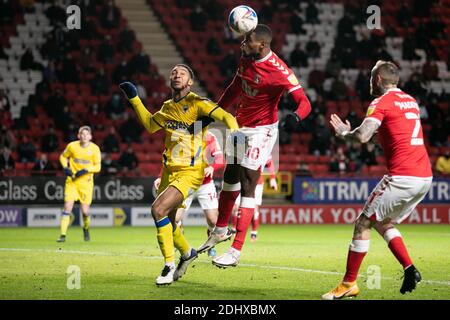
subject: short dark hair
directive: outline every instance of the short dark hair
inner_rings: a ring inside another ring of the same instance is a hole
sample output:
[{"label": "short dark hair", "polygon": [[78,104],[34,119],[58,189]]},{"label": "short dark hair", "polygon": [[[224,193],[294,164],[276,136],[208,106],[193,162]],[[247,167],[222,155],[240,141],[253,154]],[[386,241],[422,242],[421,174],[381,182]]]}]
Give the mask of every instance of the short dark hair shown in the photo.
[{"label": "short dark hair", "polygon": [[272,31],[269,26],[268,26],[264,24],[258,24],[254,30],[256,40],[261,41],[263,41],[269,44],[271,43],[272,39]]},{"label": "short dark hair", "polygon": [[181,63],[174,65],[174,68],[179,66],[184,68],[188,70],[189,73],[192,80],[194,80],[194,73],[191,67],[186,64]]},{"label": "short dark hair", "polygon": [[374,73],[379,75],[381,76],[383,85],[391,84],[396,85],[398,84],[399,80],[399,68],[392,62],[388,61],[378,60],[375,66]]}]

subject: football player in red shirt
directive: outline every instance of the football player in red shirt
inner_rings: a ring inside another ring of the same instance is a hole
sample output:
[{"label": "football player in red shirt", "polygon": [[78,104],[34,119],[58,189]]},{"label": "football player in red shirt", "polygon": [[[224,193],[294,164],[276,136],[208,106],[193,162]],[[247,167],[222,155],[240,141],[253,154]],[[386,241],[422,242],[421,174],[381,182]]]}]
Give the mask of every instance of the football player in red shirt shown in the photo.
[{"label": "football player in red shirt", "polygon": [[227,165],[225,170],[223,187],[219,197],[219,216],[215,229],[206,242],[199,247],[198,252],[203,252],[221,242],[229,239],[233,235],[228,228],[228,222],[236,199],[241,193],[241,199],[235,237],[231,248],[224,254],[214,259],[213,264],[220,267],[236,266],[239,261],[247,230],[254,214],[255,206],[255,189],[261,173],[261,169],[266,163],[277,140],[278,134],[278,103],[283,93],[288,92],[298,106],[296,112],[291,115],[298,121],[304,120],[311,110],[311,105],[294,73],[271,49],[272,32],[268,26],[260,24],[253,31],[247,34],[241,44],[242,55],[237,72],[232,82],[226,89],[218,102],[221,107],[228,108],[235,104],[240,97],[236,116],[240,129],[241,139],[245,135],[245,144],[233,143],[231,134],[226,144],[226,153]]},{"label": "football player in red shirt", "polygon": [[353,237],[348,253],[346,271],[342,282],[334,289],[322,296],[323,299],[339,299],[345,297],[356,296],[359,292],[356,280],[361,263],[369,248],[370,242],[370,232],[372,227],[384,238],[393,254],[404,268],[404,279],[400,290],[402,294],[413,291],[421,278],[419,271],[415,268],[406,248],[400,233],[393,225],[407,218],[428,192],[432,183],[432,173],[429,158],[424,144],[418,104],[415,99],[398,88],[399,74],[398,67],[391,62],[378,61],[371,72],[370,86],[372,95],[376,97],[369,106],[366,117],[360,126],[352,131],[349,122],[343,123],[337,115],[332,114],[330,122],[335,131],[337,136],[349,141],[369,142],[376,130],[387,161],[388,174],[384,176],[369,196],[361,213],[355,222]]},{"label": "football player in red shirt", "polygon": [[[260,207],[262,203],[264,184],[264,179],[262,175],[261,175],[259,180],[255,189],[255,208],[254,215],[251,222],[251,242],[255,242],[257,239],[258,230],[259,226],[259,219]],[[270,187],[276,191],[278,190],[278,184],[277,184],[275,168],[274,166],[272,157],[270,157],[265,167],[271,176],[269,181]],[[236,233],[236,228],[238,216],[238,212],[240,203],[240,195],[238,197],[232,211],[231,220],[231,229],[233,233]]]}]

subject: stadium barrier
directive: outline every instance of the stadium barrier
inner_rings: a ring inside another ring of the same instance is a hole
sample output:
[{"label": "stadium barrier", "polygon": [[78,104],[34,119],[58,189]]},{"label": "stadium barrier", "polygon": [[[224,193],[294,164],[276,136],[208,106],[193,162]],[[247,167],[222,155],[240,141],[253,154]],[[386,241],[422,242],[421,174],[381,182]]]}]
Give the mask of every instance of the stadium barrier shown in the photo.
[{"label": "stadium barrier", "polygon": [[[313,178],[295,177],[293,185],[294,192],[293,197],[294,203],[301,204],[364,204],[370,193],[375,187],[380,180],[368,178]],[[442,178],[434,178],[431,189],[428,193],[422,203],[435,204],[445,204],[450,205],[450,179]]]},{"label": "stadium barrier", "polygon": [[[294,179],[293,188],[293,205],[262,205],[261,210],[261,224],[342,224],[354,222],[371,190],[378,183],[378,179],[316,179],[299,177]],[[0,226],[58,227],[63,203],[64,177],[21,177],[5,178],[1,177],[0,182]],[[152,192],[154,178],[98,177],[96,181],[94,192],[94,201],[91,210],[92,227],[129,225],[134,226],[154,226],[150,210],[150,205],[154,199]],[[450,179],[437,178],[433,182],[433,186],[423,203],[408,218],[404,223],[437,224],[448,224],[450,220]],[[184,225],[206,225],[203,213],[196,200],[184,218]],[[72,222],[73,225],[80,225],[79,206],[75,206]]]},{"label": "stadium barrier", "polygon": [[[0,198],[1,204],[12,205],[20,205],[25,204],[29,205],[42,204],[54,205],[57,203],[62,203],[64,199],[64,177],[0,177]],[[152,177],[139,178],[129,177],[97,177],[95,181],[93,197],[93,203],[98,204],[111,204],[115,203],[120,204],[149,204],[153,202],[154,198],[152,191],[153,183],[155,179]]]},{"label": "stadium barrier", "polygon": [[[260,210],[260,220],[262,224],[352,224],[360,214],[363,207],[362,205],[347,204],[337,204],[331,205],[280,205],[262,206]],[[418,206],[402,224],[450,224],[450,206],[441,204],[426,204]]]},{"label": "stadium barrier", "polygon": [[[363,205],[347,205],[263,205],[260,209],[260,220],[262,224],[352,224],[361,211]],[[150,210],[150,206],[93,206],[90,211],[91,217],[91,227],[148,226],[153,227],[154,223]],[[0,227],[17,227],[21,226],[34,227],[58,227],[61,215],[61,207],[45,207],[0,206]],[[411,224],[450,224],[450,206],[441,204],[425,204],[420,206],[402,223]],[[183,219],[183,225],[188,226],[206,226],[204,214],[200,206],[192,206]],[[71,219],[71,225],[80,225],[81,217],[79,207],[75,207]]]}]

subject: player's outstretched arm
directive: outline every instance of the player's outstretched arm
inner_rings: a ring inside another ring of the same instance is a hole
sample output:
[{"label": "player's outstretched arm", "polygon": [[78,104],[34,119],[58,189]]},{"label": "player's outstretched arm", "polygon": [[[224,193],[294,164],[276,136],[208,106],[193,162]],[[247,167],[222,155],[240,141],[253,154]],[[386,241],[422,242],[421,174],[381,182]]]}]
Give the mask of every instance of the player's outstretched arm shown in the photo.
[{"label": "player's outstretched arm", "polygon": [[341,119],[336,114],[332,114],[330,119],[330,123],[334,129],[337,136],[347,140],[357,141],[361,143],[367,143],[375,133],[379,126],[379,123],[375,121],[368,118],[364,119],[361,125],[355,129],[351,131],[350,123],[346,119],[346,123],[343,123]]},{"label": "player's outstretched arm", "polygon": [[138,95],[137,89],[133,83],[129,82],[122,82],[119,86],[137,114],[140,121],[144,126],[148,132],[153,133],[163,128],[153,119],[153,115],[149,112],[142,102]]},{"label": "player's outstretched arm", "polygon": [[242,86],[241,78],[236,74],[229,86],[227,87],[222,95],[219,99],[218,101],[218,105],[219,105],[226,110],[230,110],[228,109],[235,103],[237,99],[240,95]]},{"label": "player's outstretched arm", "polygon": [[237,122],[235,117],[220,107],[216,107],[213,111],[210,112],[209,116],[212,118],[216,121],[220,121],[224,123],[227,127],[229,129],[233,131],[238,130],[239,126]]}]

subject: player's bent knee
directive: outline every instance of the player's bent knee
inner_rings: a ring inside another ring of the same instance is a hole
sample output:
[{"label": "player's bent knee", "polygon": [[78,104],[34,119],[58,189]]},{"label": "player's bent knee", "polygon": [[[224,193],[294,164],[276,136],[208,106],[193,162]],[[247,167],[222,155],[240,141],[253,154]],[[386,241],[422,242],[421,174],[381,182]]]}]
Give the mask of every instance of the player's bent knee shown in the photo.
[{"label": "player's bent knee", "polygon": [[152,205],[151,209],[151,213],[156,222],[157,221],[163,218],[168,215],[168,211],[165,207],[163,203],[159,201],[157,201]]}]

